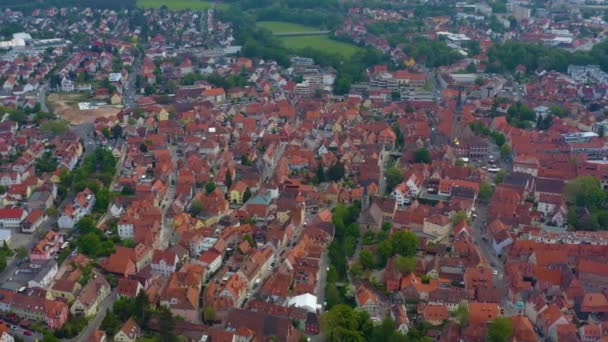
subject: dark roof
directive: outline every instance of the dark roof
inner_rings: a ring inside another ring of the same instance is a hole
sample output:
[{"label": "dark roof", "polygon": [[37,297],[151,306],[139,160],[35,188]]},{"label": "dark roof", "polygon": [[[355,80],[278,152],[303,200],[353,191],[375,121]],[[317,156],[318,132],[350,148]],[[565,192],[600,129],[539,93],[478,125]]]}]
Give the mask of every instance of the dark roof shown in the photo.
[{"label": "dark roof", "polygon": [[456,197],[468,199],[474,199],[475,197],[475,192],[473,189],[466,187],[458,187],[458,186],[452,188],[451,193],[452,197]]},{"label": "dark roof", "polygon": [[232,309],[227,313],[226,323],[226,327],[236,329],[243,327],[255,331],[256,336],[263,340],[271,336],[275,336],[279,338],[279,340],[284,341],[290,337],[292,328],[289,318],[269,315],[261,312],[256,312],[240,309]]},{"label": "dark roof", "polygon": [[517,186],[521,187],[525,187],[529,184],[530,184],[532,180],[532,176],[530,174],[519,172],[516,172],[509,174],[504,178],[503,183],[504,184]]},{"label": "dark roof", "polygon": [[563,180],[546,178],[537,178],[535,186],[536,192],[542,192],[549,193],[562,194],[564,190],[565,186],[565,182]]}]

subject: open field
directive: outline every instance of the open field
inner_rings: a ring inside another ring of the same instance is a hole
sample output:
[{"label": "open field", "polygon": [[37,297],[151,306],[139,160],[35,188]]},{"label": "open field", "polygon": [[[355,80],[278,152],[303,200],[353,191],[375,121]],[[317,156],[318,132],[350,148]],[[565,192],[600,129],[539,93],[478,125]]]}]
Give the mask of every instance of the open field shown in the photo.
[{"label": "open field", "polygon": [[303,32],[311,32],[320,31],[316,28],[312,27],[293,23],[277,21],[258,21],[256,25],[270,30],[274,34],[286,33]]},{"label": "open field", "polygon": [[62,118],[68,121],[72,124],[76,125],[84,123],[93,123],[97,117],[107,117],[116,114],[121,110],[110,106],[96,109],[82,110],[78,109],[78,103],[83,97],[79,94],[50,94],[47,98],[48,105],[53,112]]},{"label": "open field", "polygon": [[330,39],[328,35],[315,35],[313,36],[297,36],[281,37],[280,39],[287,48],[295,50],[303,49],[308,47],[313,49],[331,53],[338,53],[347,59],[361,49],[354,45]]},{"label": "open field", "polygon": [[228,5],[220,3],[215,4],[211,1],[187,0],[137,0],[137,6],[145,8],[159,8],[164,5],[171,10],[191,9],[194,10],[206,10],[214,6],[218,8],[224,8]]}]

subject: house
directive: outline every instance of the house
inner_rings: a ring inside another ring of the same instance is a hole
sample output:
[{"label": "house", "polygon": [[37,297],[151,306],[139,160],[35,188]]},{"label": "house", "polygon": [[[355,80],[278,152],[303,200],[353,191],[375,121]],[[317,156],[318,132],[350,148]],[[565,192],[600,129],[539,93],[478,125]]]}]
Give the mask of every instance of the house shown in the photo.
[{"label": "house", "polygon": [[368,208],[363,210],[358,220],[358,222],[362,230],[367,231],[369,230],[378,231],[381,229],[383,221],[383,213],[379,206],[375,202]]},{"label": "house", "polygon": [[215,273],[221,267],[222,263],[222,254],[214,248],[211,248],[204,252],[198,259],[198,263],[206,268],[207,272],[205,273],[210,275]]},{"label": "house", "polygon": [[245,182],[241,181],[237,181],[233,183],[229,189],[229,199],[230,203],[242,204],[244,201],[244,197],[245,193],[247,190],[247,185]]},{"label": "house", "polygon": [[28,213],[22,208],[2,208],[0,211],[0,228],[17,228],[21,226],[22,221],[26,218]]},{"label": "house", "polygon": [[394,199],[397,203],[400,206],[404,206],[410,203],[410,195],[411,191],[410,189],[404,181],[396,186],[390,194],[390,198]]},{"label": "house", "polygon": [[49,289],[49,294],[52,299],[56,299],[61,298],[66,300],[69,302],[73,302],[76,298],[77,293],[79,293],[81,289],[81,285],[77,281],[68,279],[57,279]]},{"label": "house", "polygon": [[99,330],[95,330],[89,337],[88,342],[105,342],[107,341],[107,337],[105,331]]},{"label": "house", "polygon": [[449,318],[449,313],[446,306],[442,305],[433,305],[429,304],[424,306],[422,310],[422,318],[428,323],[432,325],[439,325],[443,324],[443,322]]},{"label": "house", "polygon": [[110,99],[110,103],[113,105],[120,105],[122,102],[122,96],[118,93],[115,92],[111,97]]},{"label": "house", "polygon": [[378,295],[375,293],[365,285],[359,285],[356,292],[355,297],[356,302],[359,308],[367,312],[372,320],[377,321],[381,321],[385,317],[386,313],[385,308]]},{"label": "house", "polygon": [[545,335],[551,337],[555,342],[557,339],[557,326],[570,323],[570,322],[563,313],[557,305],[551,304],[545,309],[539,313],[537,320],[537,325],[540,329]]},{"label": "house", "polygon": [[89,280],[75,300],[70,309],[71,314],[76,316],[81,315],[85,317],[90,317],[96,314],[100,303],[110,294],[110,286],[104,276],[99,273],[94,272],[92,279]]},{"label": "house", "polygon": [[101,267],[108,272],[122,275],[126,277],[139,271],[149,264],[152,258],[152,250],[143,244],[139,244],[135,247],[131,248],[120,246],[117,247],[115,253],[114,253],[101,263]]},{"label": "house", "polygon": [[202,92],[202,96],[204,100],[208,101],[215,104],[224,102],[226,98],[226,94],[224,89],[222,88],[210,88],[212,89],[205,90]]},{"label": "house", "polygon": [[119,298],[124,296],[131,298],[136,297],[139,292],[143,290],[143,287],[139,281],[134,279],[124,278],[119,278],[118,283],[116,288],[116,292]]},{"label": "house", "polygon": [[40,226],[47,218],[45,212],[39,209],[33,209],[21,223],[21,231],[24,233],[32,233],[36,231]]},{"label": "house", "polygon": [[393,304],[391,307],[391,317],[397,325],[397,329],[401,334],[406,335],[408,334],[410,323],[407,314],[407,312],[404,306],[399,304]]},{"label": "house", "polygon": [[62,235],[57,232],[51,230],[35,245],[30,249],[29,256],[30,260],[50,260],[60,249],[64,241]]},{"label": "house", "polygon": [[440,240],[449,235],[452,230],[452,220],[448,216],[442,215],[432,215],[423,219],[423,232],[431,236],[436,240]]},{"label": "house", "polygon": [[134,342],[138,339],[143,336],[143,332],[132,317],[127,322],[125,322],[118,332],[114,337],[114,342]]},{"label": "house", "polygon": [[61,215],[58,220],[58,224],[59,228],[66,229],[72,229],[79,220],[83,217],[91,213],[96,200],[94,193],[89,189],[87,188],[77,194],[74,199],[72,204],[68,204],[64,209]]},{"label": "house", "polygon": [[164,277],[168,277],[173,273],[177,271],[177,266],[179,261],[178,256],[174,252],[167,250],[154,250],[150,266],[153,274],[158,275]]}]

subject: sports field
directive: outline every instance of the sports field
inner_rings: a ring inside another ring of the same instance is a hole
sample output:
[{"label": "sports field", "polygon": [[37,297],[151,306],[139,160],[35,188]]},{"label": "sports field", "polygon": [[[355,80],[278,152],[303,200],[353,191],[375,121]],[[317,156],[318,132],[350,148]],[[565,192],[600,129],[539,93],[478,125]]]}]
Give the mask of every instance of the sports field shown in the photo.
[{"label": "sports field", "polygon": [[211,1],[187,0],[137,0],[137,6],[145,8],[159,8],[164,5],[171,10],[191,9],[194,10],[205,10],[210,8],[214,6],[214,4],[216,8],[223,8],[227,5],[220,3],[215,4]]},{"label": "sports field", "polygon": [[277,21],[260,21],[255,24],[261,27],[269,29],[272,33],[277,34],[286,33],[311,32],[320,31],[316,28],[312,27],[293,23]]},{"label": "sports field", "polygon": [[361,49],[354,45],[330,39],[328,35],[315,35],[313,36],[298,36],[280,37],[285,47],[295,50],[299,50],[308,47],[317,50],[333,53],[338,53],[347,59]]}]

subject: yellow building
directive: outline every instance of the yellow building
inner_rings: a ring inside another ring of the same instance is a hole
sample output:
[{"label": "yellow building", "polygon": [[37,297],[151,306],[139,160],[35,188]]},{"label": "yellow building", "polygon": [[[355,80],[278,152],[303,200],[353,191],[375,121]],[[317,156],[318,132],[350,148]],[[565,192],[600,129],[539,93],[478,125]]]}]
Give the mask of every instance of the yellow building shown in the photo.
[{"label": "yellow building", "polygon": [[247,184],[241,181],[236,181],[238,182],[233,183],[229,190],[229,199],[230,203],[234,203],[241,204],[243,203],[244,195],[247,189]]}]

